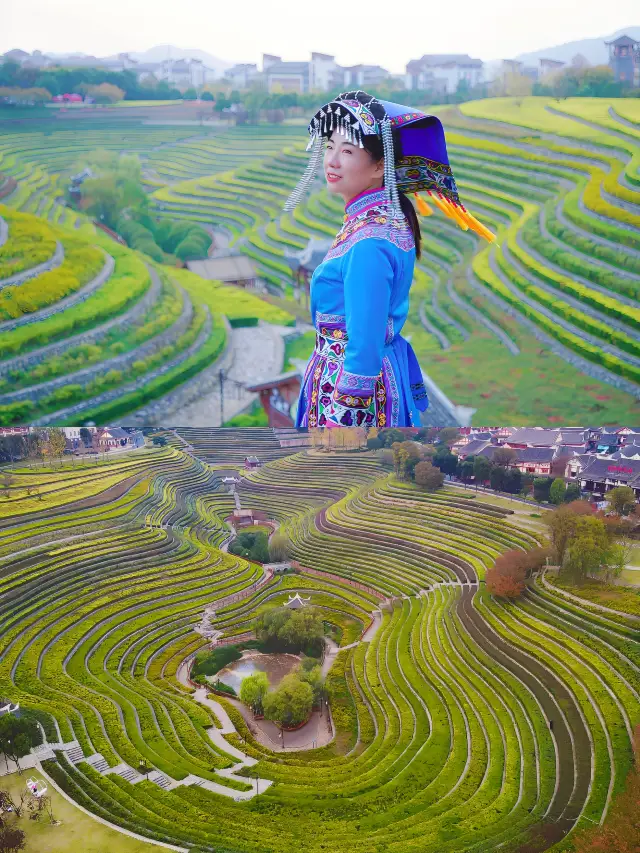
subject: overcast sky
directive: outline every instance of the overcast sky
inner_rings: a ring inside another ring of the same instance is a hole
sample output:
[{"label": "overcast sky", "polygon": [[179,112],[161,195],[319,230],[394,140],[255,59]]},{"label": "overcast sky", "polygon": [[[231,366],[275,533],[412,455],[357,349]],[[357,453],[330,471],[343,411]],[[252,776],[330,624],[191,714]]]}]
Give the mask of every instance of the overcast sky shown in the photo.
[{"label": "overcast sky", "polygon": [[[55,52],[79,52],[102,56],[124,51],[141,51],[166,42],[182,48],[199,48],[227,61],[259,62],[263,52],[274,53],[286,60],[306,60],[311,50],[334,54],[339,64],[377,63],[395,73],[403,71],[406,61],[426,53],[467,53],[487,61],[583,38],[601,37],[637,22],[639,0],[456,0],[436,3],[425,0],[376,0],[323,3],[306,0],[180,0],[111,0],[107,3],[94,0],[0,0],[0,54],[14,48]],[[389,10],[397,10],[394,20],[388,21]]]}]

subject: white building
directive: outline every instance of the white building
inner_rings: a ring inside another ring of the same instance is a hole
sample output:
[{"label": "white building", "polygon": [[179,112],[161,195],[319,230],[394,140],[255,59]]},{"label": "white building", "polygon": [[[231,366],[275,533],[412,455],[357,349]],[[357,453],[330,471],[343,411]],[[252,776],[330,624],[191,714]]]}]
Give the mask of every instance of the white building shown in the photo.
[{"label": "white building", "polygon": [[342,75],[341,85],[345,90],[360,89],[367,91],[369,86],[373,87],[389,79],[391,75],[388,70],[376,65],[365,65],[361,64],[355,66],[340,68],[338,73]]},{"label": "white building", "polygon": [[65,435],[66,439],[71,442],[76,441],[80,442],[80,427],[60,427]]},{"label": "white building", "polygon": [[304,93],[312,91],[324,92],[343,85],[344,71],[336,62],[334,56],[317,52],[313,52],[309,61],[291,62],[282,60],[280,56],[263,54],[263,75],[267,89],[270,93],[279,92],[293,92]]},{"label": "white building", "polygon": [[228,81],[235,90],[247,89],[263,80],[263,74],[258,70],[257,64],[247,63],[241,63],[231,67],[224,72],[224,79]]},{"label": "white building", "polygon": [[464,54],[453,54],[433,55],[427,54],[419,59],[410,61],[406,66],[405,85],[407,89],[433,89],[449,94],[455,93],[459,84],[464,81],[471,87],[478,85],[483,79],[483,61]]},{"label": "white building", "polygon": [[202,60],[191,58],[185,59],[168,59],[161,61],[159,69],[155,76],[160,80],[164,80],[174,87],[183,89],[190,88],[200,89],[207,80],[207,72],[213,72],[213,69],[206,68]]},{"label": "white building", "polygon": [[339,68],[334,56],[316,52],[312,52],[309,67],[309,91],[326,91],[332,88],[335,84],[336,74]]}]

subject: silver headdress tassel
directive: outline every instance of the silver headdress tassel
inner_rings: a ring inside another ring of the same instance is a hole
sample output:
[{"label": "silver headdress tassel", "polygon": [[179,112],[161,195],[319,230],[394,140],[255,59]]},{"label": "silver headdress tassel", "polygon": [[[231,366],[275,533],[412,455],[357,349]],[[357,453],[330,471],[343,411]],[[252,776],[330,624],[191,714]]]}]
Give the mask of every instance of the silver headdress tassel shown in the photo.
[{"label": "silver headdress tassel", "polygon": [[380,121],[381,134],[383,144],[384,166],[384,184],[387,202],[391,208],[392,218],[397,220],[403,218],[403,214],[401,208],[399,200],[396,179],[395,160],[395,156],[391,123],[388,117],[386,117]]},{"label": "silver headdress tassel", "polygon": [[307,189],[314,179],[320,165],[323,155],[323,137],[317,132],[310,141],[308,148],[311,147],[311,154],[306,168],[298,183],[289,196],[284,206],[284,211],[289,211],[294,209],[300,201]]}]

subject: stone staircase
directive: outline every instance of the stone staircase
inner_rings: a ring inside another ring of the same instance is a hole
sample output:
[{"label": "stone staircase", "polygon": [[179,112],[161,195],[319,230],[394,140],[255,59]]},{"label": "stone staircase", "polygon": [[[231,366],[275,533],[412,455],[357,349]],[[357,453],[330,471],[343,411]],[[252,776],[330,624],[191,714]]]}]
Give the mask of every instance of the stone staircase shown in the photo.
[{"label": "stone staircase", "polygon": [[102,774],[106,772],[110,768],[106,760],[101,754],[97,753],[85,759],[86,763],[93,767],[96,771]]},{"label": "stone staircase", "polygon": [[[67,742],[46,742],[30,750],[37,764],[48,759],[55,759],[57,753],[62,751],[70,763],[74,765],[84,761],[102,775],[115,774],[132,784],[136,784],[146,779],[164,790],[171,790],[182,785],[202,787],[208,790],[240,800],[251,799],[254,795],[254,791],[239,791],[189,773],[183,780],[175,780],[160,771],[153,769],[145,775],[123,762],[111,768],[102,754],[96,753],[86,757],[78,740]],[[255,764],[256,760],[244,755],[244,759],[229,768],[218,770],[219,776],[238,779],[235,773],[244,766]],[[266,790],[273,780],[260,780],[260,790]],[[226,748],[233,753],[233,748],[225,741]],[[227,730],[236,731],[230,723]],[[217,729],[213,734],[218,735]]]},{"label": "stone staircase", "polygon": [[103,775],[113,774],[119,776],[132,784],[135,784],[143,780],[145,777],[137,771],[125,763],[120,763],[114,767],[108,768]]}]

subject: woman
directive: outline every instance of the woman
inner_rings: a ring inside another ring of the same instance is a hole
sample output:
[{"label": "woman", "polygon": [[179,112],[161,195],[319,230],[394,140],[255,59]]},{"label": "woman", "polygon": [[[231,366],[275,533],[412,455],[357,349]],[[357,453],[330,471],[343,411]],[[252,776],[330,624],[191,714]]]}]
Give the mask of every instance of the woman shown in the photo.
[{"label": "woman", "polygon": [[[465,229],[470,227],[490,240],[494,236],[471,216],[459,202],[456,185],[448,163],[442,127],[438,119],[415,110],[376,99],[362,91],[346,93],[322,107],[309,124],[311,158],[308,167],[284,209],[289,210],[296,206],[323,161],[328,191],[341,195],[345,202],[345,219],[323,262],[316,269],[311,281],[311,315],[316,331],[316,343],[305,372],[298,403],[296,427],[374,426],[381,427],[420,425],[420,412],[427,408],[428,400],[420,367],[411,345],[399,333],[407,318],[415,259],[420,257],[420,228],[416,213],[404,191],[428,190],[436,205]],[[426,216],[433,211],[419,198],[418,209]]]}]

